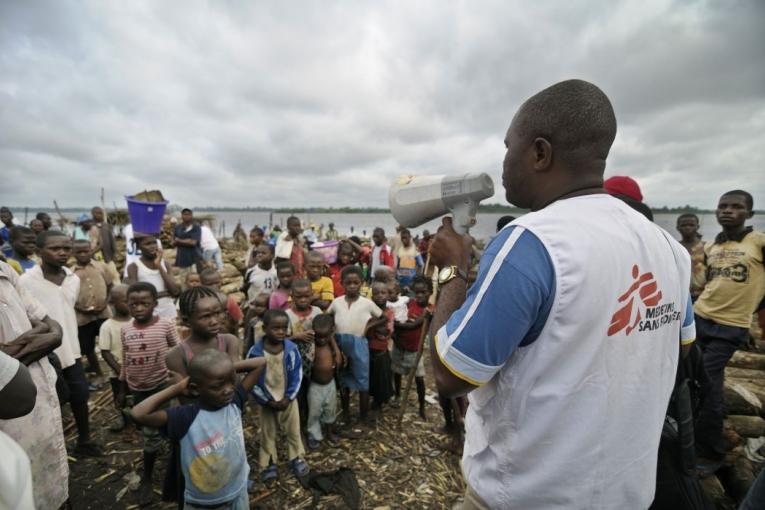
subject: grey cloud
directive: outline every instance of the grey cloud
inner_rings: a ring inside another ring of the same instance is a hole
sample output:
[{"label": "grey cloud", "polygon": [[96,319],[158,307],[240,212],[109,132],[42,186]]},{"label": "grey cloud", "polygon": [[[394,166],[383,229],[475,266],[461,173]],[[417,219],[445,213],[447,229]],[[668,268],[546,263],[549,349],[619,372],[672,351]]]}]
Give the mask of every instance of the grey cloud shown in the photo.
[{"label": "grey cloud", "polygon": [[610,96],[618,115],[619,131],[607,172],[637,176],[651,205],[689,203],[710,207],[723,187],[743,187],[765,195],[762,167],[765,160],[765,34],[759,27],[765,17],[765,4],[754,0],[733,3],[652,1],[637,3],[484,2],[478,3],[250,3],[162,2],[1,2],[0,9],[0,162],[5,180],[2,201],[13,205],[46,204],[54,197],[69,205],[91,204],[103,185],[110,200],[147,188],[161,188],[173,201],[189,205],[386,205],[388,184],[397,174],[487,171],[494,177],[498,192],[492,201],[501,202],[500,177],[504,131],[522,100],[560,79],[579,77],[598,83]]}]

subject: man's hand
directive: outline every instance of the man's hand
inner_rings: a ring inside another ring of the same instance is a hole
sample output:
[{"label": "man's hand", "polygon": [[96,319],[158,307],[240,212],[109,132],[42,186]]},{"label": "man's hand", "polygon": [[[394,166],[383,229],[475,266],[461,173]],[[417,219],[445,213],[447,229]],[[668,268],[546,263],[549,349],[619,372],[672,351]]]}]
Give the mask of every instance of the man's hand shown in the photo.
[{"label": "man's hand", "polygon": [[451,266],[456,266],[465,271],[468,269],[471,255],[471,238],[468,236],[461,236],[454,231],[451,217],[444,217],[442,221],[442,225],[432,239],[429,250],[430,262],[431,264],[440,268]]}]

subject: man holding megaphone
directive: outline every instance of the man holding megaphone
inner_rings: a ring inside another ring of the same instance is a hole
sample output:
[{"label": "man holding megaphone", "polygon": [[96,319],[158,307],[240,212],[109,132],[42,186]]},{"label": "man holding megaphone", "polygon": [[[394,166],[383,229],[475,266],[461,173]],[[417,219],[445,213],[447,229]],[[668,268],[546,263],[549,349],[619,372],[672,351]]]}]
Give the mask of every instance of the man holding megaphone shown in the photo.
[{"label": "man holding megaphone", "polygon": [[616,120],[610,101],[598,87],[578,79],[555,84],[526,100],[515,115],[506,134],[503,179],[507,201],[532,211],[509,224],[487,245],[475,284],[467,291],[466,274],[470,257],[470,240],[456,233],[450,217],[445,219],[430,248],[431,262],[441,269],[441,293],[433,321],[431,349],[437,386],[445,396],[469,395],[463,468],[468,487],[462,509],[493,508],[533,509],[648,508],[654,497],[658,445],[681,349],[696,337],[689,295],[690,263],[688,254],[670,235],[603,190],[603,177],[608,154],[616,133]]}]

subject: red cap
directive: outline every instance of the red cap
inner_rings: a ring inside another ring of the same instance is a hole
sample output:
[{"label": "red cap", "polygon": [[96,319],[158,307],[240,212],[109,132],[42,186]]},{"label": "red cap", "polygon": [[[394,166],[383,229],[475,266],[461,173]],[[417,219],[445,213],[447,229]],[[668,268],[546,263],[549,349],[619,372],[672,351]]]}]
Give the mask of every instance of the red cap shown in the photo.
[{"label": "red cap", "polygon": [[643,196],[641,192],[640,187],[636,181],[630,177],[626,176],[613,176],[604,181],[604,187],[609,194],[614,195],[624,195],[640,202],[643,202]]}]

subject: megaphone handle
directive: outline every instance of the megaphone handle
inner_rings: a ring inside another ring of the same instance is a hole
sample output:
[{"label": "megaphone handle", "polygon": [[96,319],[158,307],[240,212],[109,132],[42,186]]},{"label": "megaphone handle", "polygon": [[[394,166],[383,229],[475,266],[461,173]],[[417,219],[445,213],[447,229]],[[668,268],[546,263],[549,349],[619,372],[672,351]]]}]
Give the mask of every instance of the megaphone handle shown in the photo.
[{"label": "megaphone handle", "polygon": [[475,217],[477,210],[477,202],[470,201],[466,201],[454,205],[451,209],[453,217],[453,227],[456,232],[461,235],[466,234],[475,221]]}]

